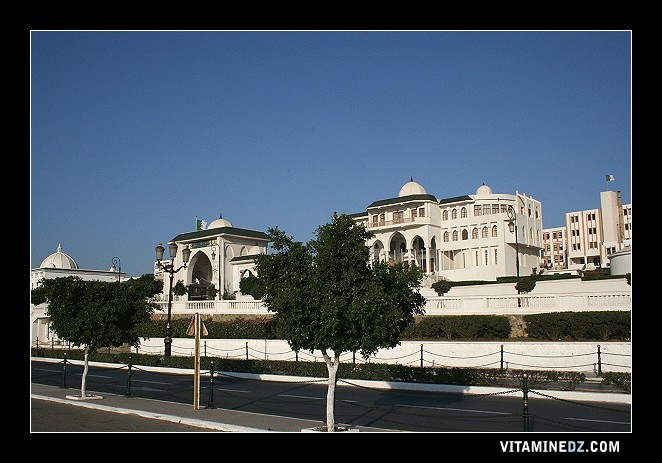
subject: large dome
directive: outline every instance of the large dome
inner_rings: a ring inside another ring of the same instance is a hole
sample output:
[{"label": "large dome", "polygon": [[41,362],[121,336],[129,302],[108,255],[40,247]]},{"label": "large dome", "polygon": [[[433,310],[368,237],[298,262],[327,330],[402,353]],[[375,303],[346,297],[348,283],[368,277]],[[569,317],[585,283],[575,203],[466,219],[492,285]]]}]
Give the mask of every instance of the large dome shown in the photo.
[{"label": "large dome", "polygon": [[74,259],[62,251],[61,245],[59,243],[58,246],[57,251],[46,258],[42,262],[40,268],[50,268],[73,269],[78,269],[78,266]]},{"label": "large dome", "polygon": [[426,190],[422,186],[416,182],[412,179],[401,188],[398,196],[400,197],[412,195],[423,194],[427,194]]},{"label": "large dome", "polygon": [[227,227],[233,227],[233,225],[227,220],[222,218],[222,214],[219,218],[211,222],[207,228],[208,229]]},{"label": "large dome", "polygon": [[476,195],[491,194],[493,193],[491,188],[483,183],[476,191]]}]

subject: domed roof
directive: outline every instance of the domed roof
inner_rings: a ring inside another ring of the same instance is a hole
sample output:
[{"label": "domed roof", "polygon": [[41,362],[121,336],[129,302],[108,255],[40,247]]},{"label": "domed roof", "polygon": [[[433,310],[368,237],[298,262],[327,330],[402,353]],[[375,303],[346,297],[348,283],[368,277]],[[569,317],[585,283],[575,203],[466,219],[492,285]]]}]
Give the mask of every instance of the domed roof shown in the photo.
[{"label": "domed roof", "polygon": [[213,221],[208,225],[207,229],[217,228],[228,227],[233,227],[233,225],[227,220],[222,218],[222,214],[219,218]]},{"label": "domed roof", "polygon": [[493,193],[491,188],[483,183],[476,191],[476,195],[492,194]]},{"label": "domed roof", "polygon": [[65,253],[62,252],[61,244],[58,244],[57,251],[46,258],[41,262],[40,268],[51,268],[74,269],[78,269],[78,266],[74,259]]},{"label": "domed roof", "polygon": [[419,194],[427,194],[426,190],[422,186],[416,182],[411,178],[409,182],[408,182],[401,188],[398,196],[400,197]]}]

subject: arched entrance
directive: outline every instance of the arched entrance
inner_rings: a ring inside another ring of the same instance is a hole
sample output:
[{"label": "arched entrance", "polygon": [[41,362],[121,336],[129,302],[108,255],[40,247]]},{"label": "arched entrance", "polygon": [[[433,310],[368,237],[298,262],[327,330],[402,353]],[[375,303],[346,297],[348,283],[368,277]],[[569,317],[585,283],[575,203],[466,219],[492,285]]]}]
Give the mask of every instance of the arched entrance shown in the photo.
[{"label": "arched entrance", "polygon": [[204,252],[197,252],[191,260],[191,282],[188,287],[188,300],[204,300],[208,299],[208,292],[209,288],[213,283],[213,275],[211,262]]},{"label": "arched entrance", "polygon": [[406,241],[404,237],[400,232],[395,232],[391,238],[389,246],[389,255],[388,257],[389,263],[401,263],[405,260],[407,252]]}]

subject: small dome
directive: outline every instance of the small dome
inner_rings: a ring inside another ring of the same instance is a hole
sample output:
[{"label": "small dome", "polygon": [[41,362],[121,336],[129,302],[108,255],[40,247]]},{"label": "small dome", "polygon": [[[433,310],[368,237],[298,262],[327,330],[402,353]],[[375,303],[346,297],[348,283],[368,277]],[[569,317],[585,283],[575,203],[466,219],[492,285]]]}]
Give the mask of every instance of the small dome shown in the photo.
[{"label": "small dome", "polygon": [[491,194],[493,193],[491,188],[483,183],[476,191],[476,195],[480,195]]},{"label": "small dome", "polygon": [[427,194],[426,190],[422,186],[416,182],[412,179],[401,188],[398,196],[400,197],[419,194]]},{"label": "small dome", "polygon": [[227,220],[222,218],[222,214],[219,218],[213,221],[208,225],[207,229],[219,228],[226,227],[233,227],[233,225]]},{"label": "small dome", "polygon": [[46,258],[41,262],[40,268],[50,268],[73,269],[78,269],[78,266],[74,259],[65,253],[62,252],[61,244],[58,244],[57,251]]}]

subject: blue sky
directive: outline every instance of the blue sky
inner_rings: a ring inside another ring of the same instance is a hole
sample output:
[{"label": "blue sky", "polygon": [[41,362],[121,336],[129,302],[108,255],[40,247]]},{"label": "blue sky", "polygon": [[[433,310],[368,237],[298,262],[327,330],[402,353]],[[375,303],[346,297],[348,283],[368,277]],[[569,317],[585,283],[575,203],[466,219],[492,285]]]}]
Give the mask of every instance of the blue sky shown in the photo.
[{"label": "blue sky", "polygon": [[[333,212],[360,213],[373,201],[394,197],[411,177],[439,199],[473,193],[484,182],[496,193],[522,192],[542,202],[544,228],[564,225],[564,213],[600,207],[600,191],[621,190],[624,203],[631,203],[631,33],[627,31],[77,31],[31,31],[30,81],[31,269],[61,246],[84,269],[109,269],[116,255],[129,277],[152,272],[156,245],[184,232],[194,231],[196,217],[210,222],[222,215],[237,227],[266,231],[275,225],[300,242],[312,239],[316,228],[330,221]],[[605,174],[616,177],[607,186]]]}]

